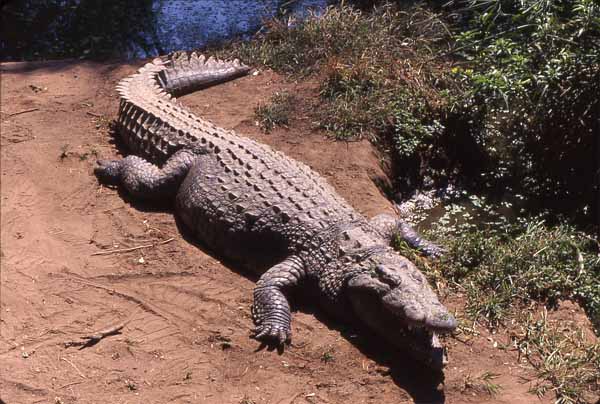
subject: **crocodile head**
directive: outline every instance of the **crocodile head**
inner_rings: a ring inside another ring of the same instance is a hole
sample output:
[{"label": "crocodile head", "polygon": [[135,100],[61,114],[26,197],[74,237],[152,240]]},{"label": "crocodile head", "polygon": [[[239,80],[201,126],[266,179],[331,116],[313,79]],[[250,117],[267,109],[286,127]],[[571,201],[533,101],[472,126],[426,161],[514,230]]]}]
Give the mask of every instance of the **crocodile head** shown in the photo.
[{"label": "crocodile head", "polygon": [[439,333],[451,333],[457,326],[457,321],[439,301],[423,274],[407,259],[391,252],[385,252],[375,255],[360,263],[355,275],[350,278],[347,284],[347,293],[355,313],[367,326],[396,346],[409,353],[417,359],[436,369],[441,369],[447,362],[447,356],[437,337]]}]

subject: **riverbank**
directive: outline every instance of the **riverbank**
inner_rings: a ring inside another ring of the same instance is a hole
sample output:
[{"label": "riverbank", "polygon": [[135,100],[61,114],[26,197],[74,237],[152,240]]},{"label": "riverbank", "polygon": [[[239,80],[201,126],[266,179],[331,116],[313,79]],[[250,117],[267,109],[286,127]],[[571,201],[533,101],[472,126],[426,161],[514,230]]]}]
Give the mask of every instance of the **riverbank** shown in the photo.
[{"label": "riverbank", "polygon": [[[452,44],[446,19],[430,10],[398,10],[388,7],[368,15],[344,6],[301,24],[288,18],[268,23],[263,35],[213,51],[240,58],[258,68],[257,74],[180,99],[195,113],[280,150],[314,168],[363,214],[394,213],[394,202],[402,202],[410,221],[426,220],[432,236],[446,246],[449,253],[440,261],[429,261],[399,242],[397,249],[419,265],[460,320],[459,332],[445,340],[451,360],[443,381],[362,332],[330,321],[308,306],[295,311],[294,345],[281,356],[273,352],[254,352],[257,344],[246,337],[251,327],[248,309],[254,280],[194,245],[175,223],[170,208],[137,204],[98,184],[91,174],[94,160],[127,152],[116,147],[109,133],[118,106],[115,84],[144,61],[99,63],[78,60],[2,65],[2,318],[3,398],[6,402],[54,399],[58,402],[134,401],[282,402],[523,402],[539,401],[594,402],[598,399],[600,345],[590,318],[598,325],[600,268],[599,243],[584,224],[592,211],[589,199],[575,197],[590,190],[588,135],[584,130],[579,144],[566,131],[565,165],[583,147],[580,181],[566,194],[567,179],[579,171],[559,170],[554,201],[568,216],[530,204],[530,197],[552,182],[537,182],[551,158],[525,153],[521,156],[536,159],[536,171],[496,146],[502,132],[477,132],[492,115],[495,98],[474,84],[495,85],[484,69],[477,71],[449,54]],[[63,345],[87,333],[125,322],[122,333],[81,351]],[[521,186],[532,193],[521,193],[508,181],[524,168]],[[505,139],[519,140],[537,133],[530,127]],[[485,106],[475,116],[457,101]],[[513,58],[502,68],[515,67]],[[584,127],[590,116],[580,115]],[[593,93],[594,83],[582,89]]]},{"label": "riverbank", "polygon": [[[256,342],[248,338],[253,279],[218,260],[181,235],[170,209],[134,204],[111,189],[100,187],[91,173],[96,158],[118,155],[107,128],[119,108],[114,85],[140,64],[69,62],[35,66],[2,64],[2,262],[2,333],[0,341],[2,364],[2,399],[7,402],[53,401],[63,403],[110,401],[146,402],[193,401],[244,403],[363,402],[457,402],[528,403],[536,397],[527,391],[536,384],[535,374],[511,346],[511,333],[503,329],[492,333],[484,327],[446,339],[452,361],[442,381],[362,332],[331,321],[309,307],[294,312],[294,344],[283,354],[257,350]],[[323,175],[353,205],[367,216],[391,210],[391,205],[371,180],[383,175],[376,154],[368,142],[336,143],[313,130],[301,111],[287,130],[279,127],[265,135],[255,123],[254,107],[267,101],[275,92],[288,91],[303,97],[318,90],[311,83],[298,85],[264,69],[258,74],[182,98],[182,102],[199,115],[272,146],[308,164]],[[120,335],[108,337],[88,349],[65,348],[64,342],[127,321]],[[590,328],[581,309],[571,304],[547,314],[551,320],[574,320],[578,327]],[[460,311],[464,297],[441,290],[447,304]],[[124,253],[115,250],[147,246]],[[553,402],[549,394],[540,402]]]}]

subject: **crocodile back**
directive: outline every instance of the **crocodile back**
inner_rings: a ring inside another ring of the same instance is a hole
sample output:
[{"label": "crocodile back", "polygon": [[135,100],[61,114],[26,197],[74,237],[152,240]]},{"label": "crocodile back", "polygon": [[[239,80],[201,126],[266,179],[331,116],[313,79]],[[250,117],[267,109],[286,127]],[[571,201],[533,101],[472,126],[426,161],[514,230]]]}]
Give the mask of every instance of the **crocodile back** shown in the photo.
[{"label": "crocodile back", "polygon": [[[215,222],[215,231],[222,231],[224,226],[235,231],[248,230],[248,222],[252,223],[251,228],[279,232],[286,230],[289,234],[291,226],[300,227],[305,236],[339,223],[357,220],[360,216],[323,178],[307,166],[269,147],[221,128],[193,114],[178,102],[170,92],[182,94],[245,74],[250,69],[236,61],[227,62],[204,58],[195,54],[183,54],[166,61],[159,59],[145,65],[135,74],[123,80],[118,87],[121,97],[118,121],[119,130],[131,152],[159,165],[181,148],[202,148],[205,152],[199,172],[190,175],[179,194],[180,213],[189,218],[188,224],[191,228],[206,227],[206,221]],[[284,227],[275,229],[279,225]]]}]

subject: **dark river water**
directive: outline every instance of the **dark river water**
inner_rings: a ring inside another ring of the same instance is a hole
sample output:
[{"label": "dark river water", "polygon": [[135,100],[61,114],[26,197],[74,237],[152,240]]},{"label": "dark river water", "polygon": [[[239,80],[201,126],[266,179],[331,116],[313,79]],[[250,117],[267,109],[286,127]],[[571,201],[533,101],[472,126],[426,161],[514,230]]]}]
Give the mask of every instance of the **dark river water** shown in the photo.
[{"label": "dark river water", "polygon": [[5,60],[19,60],[74,57],[127,57],[132,58],[153,56],[177,50],[195,49],[231,38],[246,38],[260,29],[268,18],[285,16],[290,21],[297,21],[312,13],[320,13],[332,1],[324,0],[93,0],[17,0],[2,3],[0,34],[0,59]]},{"label": "dark river water", "polygon": [[275,16],[287,2],[286,13],[292,17],[301,18],[307,15],[311,10],[317,13],[327,5],[327,0],[317,0],[287,1],[289,2],[257,0],[198,0],[194,1],[188,0],[155,1],[156,31],[154,39],[158,42],[158,46],[165,52],[202,46],[208,43],[231,37],[252,33],[259,29],[265,19]]}]

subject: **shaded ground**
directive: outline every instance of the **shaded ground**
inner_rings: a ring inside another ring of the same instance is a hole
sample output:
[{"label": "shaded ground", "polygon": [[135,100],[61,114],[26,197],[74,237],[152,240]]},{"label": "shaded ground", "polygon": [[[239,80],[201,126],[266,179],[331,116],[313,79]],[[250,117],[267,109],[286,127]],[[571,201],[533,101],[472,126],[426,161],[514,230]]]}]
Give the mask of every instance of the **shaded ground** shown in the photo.
[{"label": "shaded ground", "polygon": [[[116,115],[118,103],[114,87],[119,79],[134,71],[136,65],[61,62],[52,64],[2,64],[1,101],[1,215],[0,392],[5,403],[197,403],[359,403],[448,402],[531,403],[539,400],[528,392],[533,374],[518,358],[504,334],[447,339],[451,360],[443,382],[363,331],[340,325],[307,308],[294,313],[294,344],[282,354],[257,349],[257,342],[248,338],[253,279],[223,264],[182,235],[168,206],[156,207],[133,203],[114,190],[100,186],[91,174],[96,156],[111,157],[119,153],[110,138],[108,124]],[[298,88],[267,72],[185,97],[183,102],[193,110],[220,125],[244,133],[309,164],[328,179],[345,198],[368,217],[392,209],[372,180],[383,175],[369,143],[334,143],[310,131],[310,122],[300,112],[289,129],[261,135],[253,120],[253,107],[277,90],[286,88],[301,95],[311,88]],[[126,320],[121,334],[108,337],[90,348],[64,347],[64,343]],[[488,371],[498,376],[491,382],[501,387],[495,395],[489,395],[480,379]],[[155,244],[172,238],[170,242],[125,253],[91,255],[98,252]],[[461,307],[461,297],[453,295],[450,306]],[[576,309],[566,308],[567,316],[580,315]]]}]

